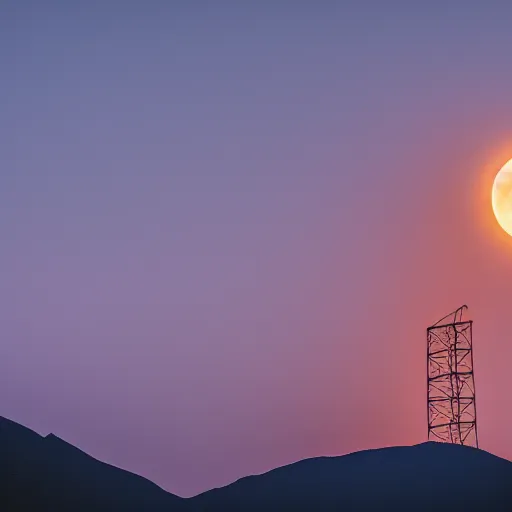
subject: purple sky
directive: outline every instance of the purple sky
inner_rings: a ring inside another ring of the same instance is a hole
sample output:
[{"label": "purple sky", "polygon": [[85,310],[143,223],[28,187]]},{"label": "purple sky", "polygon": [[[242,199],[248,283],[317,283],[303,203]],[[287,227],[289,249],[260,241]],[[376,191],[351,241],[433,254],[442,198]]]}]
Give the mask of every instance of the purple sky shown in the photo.
[{"label": "purple sky", "polygon": [[426,326],[466,302],[475,321],[475,367],[481,447],[512,460],[510,381],[511,336],[512,242],[492,218],[489,190],[496,171],[512,154],[511,6],[504,2],[479,2],[480,8],[452,2],[453,6],[391,7],[389,2],[292,2],[248,2],[252,7],[235,6],[235,2],[83,2],[6,0],[0,4],[0,414],[45,434],[52,432],[102,460],[146,476],[170,491],[186,496],[306,457],[424,441],[426,437]]}]

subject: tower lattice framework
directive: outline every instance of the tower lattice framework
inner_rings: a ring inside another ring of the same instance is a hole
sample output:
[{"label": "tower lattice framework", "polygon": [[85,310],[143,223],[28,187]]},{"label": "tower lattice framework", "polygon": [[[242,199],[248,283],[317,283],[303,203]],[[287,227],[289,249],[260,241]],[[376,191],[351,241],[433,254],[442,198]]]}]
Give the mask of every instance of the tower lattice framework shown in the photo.
[{"label": "tower lattice framework", "polygon": [[477,424],[474,375],[473,368],[472,320],[462,320],[467,307],[465,304],[452,313],[444,317],[435,324],[427,328],[427,392],[428,414],[428,439],[432,440],[478,447]]}]

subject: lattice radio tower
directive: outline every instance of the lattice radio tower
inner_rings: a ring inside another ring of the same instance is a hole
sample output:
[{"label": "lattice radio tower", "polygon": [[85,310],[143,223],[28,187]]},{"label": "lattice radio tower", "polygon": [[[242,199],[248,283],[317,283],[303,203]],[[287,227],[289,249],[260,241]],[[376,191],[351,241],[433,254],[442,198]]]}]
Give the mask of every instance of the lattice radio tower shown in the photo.
[{"label": "lattice radio tower", "polygon": [[428,413],[428,439],[451,443],[473,446],[478,448],[474,373],[473,372],[472,320],[463,320],[463,313],[468,307],[464,305],[440,320],[435,324],[427,328],[427,391]]}]

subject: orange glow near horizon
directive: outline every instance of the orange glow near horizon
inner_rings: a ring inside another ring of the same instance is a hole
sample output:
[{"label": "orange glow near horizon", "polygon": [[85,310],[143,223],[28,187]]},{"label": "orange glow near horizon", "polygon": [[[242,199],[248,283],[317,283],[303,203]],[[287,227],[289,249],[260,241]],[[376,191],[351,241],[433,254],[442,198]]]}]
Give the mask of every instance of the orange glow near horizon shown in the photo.
[{"label": "orange glow near horizon", "polygon": [[492,207],[496,218],[499,224],[505,232],[512,236],[512,159],[510,159],[499,171],[494,180],[492,191]]}]

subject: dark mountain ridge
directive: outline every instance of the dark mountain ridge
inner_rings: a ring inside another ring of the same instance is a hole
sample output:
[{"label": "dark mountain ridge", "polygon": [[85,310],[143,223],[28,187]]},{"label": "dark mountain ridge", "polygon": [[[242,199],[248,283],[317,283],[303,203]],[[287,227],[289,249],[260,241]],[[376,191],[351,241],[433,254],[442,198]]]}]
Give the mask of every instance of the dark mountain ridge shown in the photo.
[{"label": "dark mountain ridge", "polygon": [[13,511],[114,511],[165,511],[184,510],[185,500],[167,492],[146,479],[97,460],[52,434],[44,437],[24,427],[4,418],[0,418],[0,510]]},{"label": "dark mountain ridge", "polygon": [[101,462],[53,435],[43,437],[20,425],[0,417],[0,510],[8,512],[15,511],[47,512],[70,511],[149,512],[169,511],[362,511],[366,510],[421,511],[512,511],[512,463],[483,451],[472,448],[431,442],[409,447],[397,447],[363,451],[337,457],[321,457],[309,459],[275,469],[267,473],[243,478],[225,487],[211,490],[189,499],[184,499],[167,492],[144,478]]},{"label": "dark mountain ridge", "polygon": [[237,511],[285,510],[304,511],[312,510],[333,511],[337,510],[358,511],[382,510],[419,511],[427,510],[446,511],[512,511],[512,463],[481,450],[455,445],[430,442],[410,447],[396,447],[362,451],[339,457],[322,457],[304,460],[291,465],[275,469],[263,475],[243,478],[226,487],[209,491],[196,497],[196,504],[202,505],[202,511]]}]

